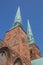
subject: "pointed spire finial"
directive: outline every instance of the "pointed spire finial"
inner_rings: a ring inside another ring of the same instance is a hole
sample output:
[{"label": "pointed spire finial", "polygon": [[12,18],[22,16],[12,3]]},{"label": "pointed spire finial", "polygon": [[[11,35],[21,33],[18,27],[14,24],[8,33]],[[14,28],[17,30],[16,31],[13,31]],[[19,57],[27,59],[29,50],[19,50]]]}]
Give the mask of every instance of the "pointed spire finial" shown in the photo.
[{"label": "pointed spire finial", "polygon": [[28,21],[27,32],[29,44],[33,44],[34,43],[34,39],[31,28],[29,21],[29,18]]},{"label": "pointed spire finial", "polygon": [[18,6],[18,9],[15,17],[14,24],[13,24],[16,28],[18,25],[22,25],[22,20],[20,10],[20,6]]}]

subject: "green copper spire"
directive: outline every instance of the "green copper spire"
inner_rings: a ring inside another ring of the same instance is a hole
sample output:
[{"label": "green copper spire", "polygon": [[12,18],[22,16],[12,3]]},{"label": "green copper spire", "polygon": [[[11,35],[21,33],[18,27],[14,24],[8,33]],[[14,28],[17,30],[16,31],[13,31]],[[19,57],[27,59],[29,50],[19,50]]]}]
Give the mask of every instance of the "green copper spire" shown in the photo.
[{"label": "green copper spire", "polygon": [[20,25],[21,27],[22,25],[22,20],[20,11],[20,7],[18,5],[18,9],[15,17],[13,26],[10,30]]},{"label": "green copper spire", "polygon": [[16,26],[22,25],[21,13],[20,12],[20,7],[18,7],[18,8],[14,21],[13,28],[18,27]]},{"label": "green copper spire", "polygon": [[29,44],[33,44],[34,42],[34,38],[32,32],[30,25],[29,20],[28,21],[27,32]]}]

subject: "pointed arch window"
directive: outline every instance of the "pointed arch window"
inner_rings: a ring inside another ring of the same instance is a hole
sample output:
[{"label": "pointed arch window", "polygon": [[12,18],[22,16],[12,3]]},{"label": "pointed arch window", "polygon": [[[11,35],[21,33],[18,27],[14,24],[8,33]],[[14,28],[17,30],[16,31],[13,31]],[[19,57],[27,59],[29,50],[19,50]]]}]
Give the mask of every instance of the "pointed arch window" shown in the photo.
[{"label": "pointed arch window", "polygon": [[14,63],[14,65],[22,65],[22,63],[20,59],[18,58]]}]

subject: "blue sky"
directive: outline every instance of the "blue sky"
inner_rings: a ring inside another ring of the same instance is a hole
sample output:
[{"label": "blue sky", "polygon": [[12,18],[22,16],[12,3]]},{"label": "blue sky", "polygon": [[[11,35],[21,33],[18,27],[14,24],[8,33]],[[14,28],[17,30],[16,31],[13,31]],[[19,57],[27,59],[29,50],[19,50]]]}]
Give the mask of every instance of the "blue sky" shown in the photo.
[{"label": "blue sky", "polygon": [[21,10],[21,13],[23,25],[24,30],[26,31],[27,27],[27,20],[29,17],[31,27],[32,29],[35,41],[35,42],[38,46],[40,49],[42,55],[43,57],[43,0],[0,0],[0,39],[4,40],[5,35],[6,31],[7,31],[11,28],[14,21],[14,20],[18,6],[20,6]]}]

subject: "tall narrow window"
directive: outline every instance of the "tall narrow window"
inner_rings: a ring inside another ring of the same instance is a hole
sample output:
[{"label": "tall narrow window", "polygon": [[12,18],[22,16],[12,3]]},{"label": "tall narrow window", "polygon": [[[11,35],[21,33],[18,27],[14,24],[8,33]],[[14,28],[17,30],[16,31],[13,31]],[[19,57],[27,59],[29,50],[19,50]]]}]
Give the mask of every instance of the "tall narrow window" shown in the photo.
[{"label": "tall narrow window", "polygon": [[32,58],[32,50],[30,50],[30,55]]}]

